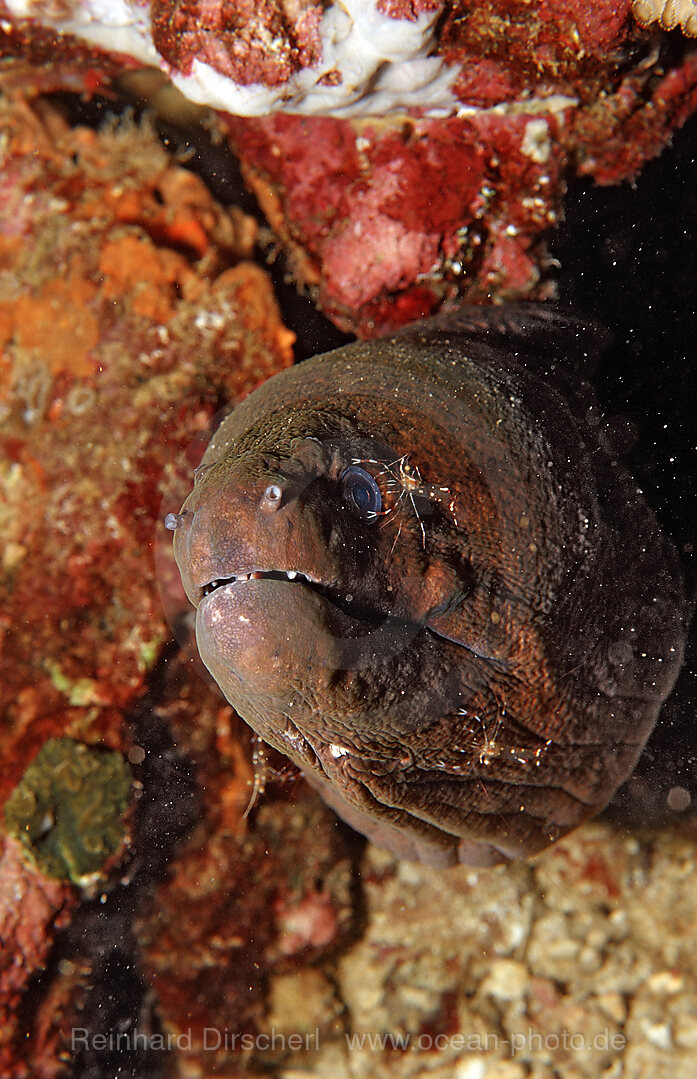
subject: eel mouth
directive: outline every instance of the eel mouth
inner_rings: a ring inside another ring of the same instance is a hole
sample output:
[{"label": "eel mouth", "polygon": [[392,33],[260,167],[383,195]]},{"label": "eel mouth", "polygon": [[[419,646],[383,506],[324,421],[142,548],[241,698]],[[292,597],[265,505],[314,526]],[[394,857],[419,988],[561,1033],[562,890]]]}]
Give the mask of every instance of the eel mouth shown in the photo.
[{"label": "eel mouth", "polygon": [[273,570],[265,571],[256,570],[251,572],[232,575],[212,580],[201,587],[201,598],[205,598],[216,590],[229,584],[244,583],[250,580],[257,580],[296,581],[313,586],[323,587],[319,582],[296,570],[280,571]]},{"label": "eel mouth", "polygon": [[256,570],[246,573],[241,573],[214,579],[203,585],[199,590],[199,603],[218,590],[230,585],[242,584],[252,581],[267,580],[288,583],[296,587],[304,586],[323,598],[327,602],[354,620],[372,626],[380,626],[390,614],[382,612],[372,607],[363,600],[356,599],[351,593],[344,593],[337,586],[326,584],[300,571],[294,570]]}]

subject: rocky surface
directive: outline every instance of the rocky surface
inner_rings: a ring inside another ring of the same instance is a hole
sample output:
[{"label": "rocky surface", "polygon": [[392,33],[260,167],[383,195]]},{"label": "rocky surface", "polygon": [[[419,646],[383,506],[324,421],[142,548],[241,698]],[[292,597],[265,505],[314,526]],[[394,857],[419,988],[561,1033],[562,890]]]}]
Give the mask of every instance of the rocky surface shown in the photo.
[{"label": "rocky surface", "polygon": [[627,835],[604,823],[590,824],[528,864],[492,870],[455,869],[436,873],[368,847],[362,867],[366,922],[361,938],[318,978],[297,980],[300,1009],[284,981],[271,981],[272,1020],[285,1031],[320,1026],[319,1045],[280,1071],[283,1076],[331,1074],[348,1079],[377,1075],[393,1077],[456,1076],[460,1079],[525,1079],[670,1076],[688,1079],[692,1074],[697,1027],[695,833]]},{"label": "rocky surface", "polygon": [[14,839],[5,841],[2,897],[3,957],[0,978],[1,1033],[0,1071],[9,1077],[57,1067],[56,1041],[39,1034],[61,1012],[46,985],[32,1007],[17,1004],[48,960],[53,935],[80,897],[66,880],[94,895],[114,877],[114,862],[128,858],[128,822],[143,785],[123,759],[142,764],[143,754],[134,741],[128,711],[141,696],[170,631],[156,590],[154,553],[164,487],[180,454],[208,425],[216,410],[291,361],[292,335],[283,326],[266,274],[250,261],[257,229],[251,219],[217,205],[201,182],[168,156],[148,129],[128,122],[101,132],[68,127],[59,108],[39,98],[18,95],[11,84],[0,100],[2,170],[0,178],[0,518],[3,541],[0,569],[1,703],[2,707],[0,795],[7,829],[27,846],[23,858]]},{"label": "rocky surface", "polygon": [[661,150],[697,105],[697,51],[691,38],[663,32],[677,25],[691,35],[697,22],[692,3],[653,5],[649,2],[489,0],[473,8],[455,0],[356,0],[343,4],[268,0],[252,9],[244,0],[211,4],[119,1],[106,13],[94,0],[80,0],[57,6],[37,0],[0,0],[0,53],[42,62],[43,76],[92,91],[145,66],[159,69],[189,100],[215,109],[274,231],[288,253],[294,280],[312,291],[323,310],[342,329],[370,337],[462,298],[477,302],[549,297],[554,291],[554,274],[544,233],[560,219],[568,178],[577,173],[607,184],[631,178]]}]

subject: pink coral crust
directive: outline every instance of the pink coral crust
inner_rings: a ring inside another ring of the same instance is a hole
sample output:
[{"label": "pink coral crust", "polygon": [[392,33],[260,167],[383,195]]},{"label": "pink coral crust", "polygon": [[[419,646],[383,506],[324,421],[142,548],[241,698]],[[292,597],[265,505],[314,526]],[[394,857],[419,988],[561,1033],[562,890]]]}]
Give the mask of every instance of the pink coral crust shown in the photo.
[{"label": "pink coral crust", "polygon": [[[317,289],[319,304],[339,326],[367,337],[431,312],[448,299],[465,298],[472,302],[548,296],[553,284],[545,277],[546,251],[542,234],[561,215],[566,176],[573,168],[605,184],[633,178],[645,162],[657,154],[697,105],[697,51],[688,49],[677,67],[664,71],[655,54],[651,63],[633,69],[604,92],[587,98],[558,97],[556,107],[525,110],[521,101],[511,110],[478,109],[464,116],[438,119],[403,118],[389,122],[313,119],[281,115],[252,120],[228,117],[225,122],[249,181],[271,223],[290,252],[296,277]],[[501,91],[502,70],[487,60],[479,73],[495,79],[496,93]],[[490,86],[485,80],[476,89],[486,101]],[[511,96],[516,92],[512,81],[504,90]]]},{"label": "pink coral crust", "polygon": [[378,10],[389,17],[395,19],[405,19],[409,21],[415,21],[422,13],[434,14],[443,9],[444,3],[440,0],[378,0]]},{"label": "pink coral crust", "polygon": [[151,7],[152,34],[155,47],[172,68],[188,75],[195,59],[205,63],[242,86],[257,84],[276,86],[284,83],[301,68],[317,63],[322,55],[319,28],[323,8],[302,3],[275,3],[271,0],[222,0],[191,0],[182,4],[175,0],[153,0]]},{"label": "pink coral crust", "polygon": [[[429,312],[445,298],[466,288],[473,299],[490,292],[530,292],[538,283],[536,243],[540,230],[555,219],[561,156],[533,159],[536,144],[526,145],[527,127],[556,139],[562,122],[551,116],[541,124],[535,116],[484,113],[465,118],[403,121],[398,125],[278,116],[252,121],[228,118],[230,133],[267,215],[296,256],[296,275],[319,285],[319,303],[337,323],[367,336]],[[312,127],[315,138],[306,137]]]},{"label": "pink coral crust", "polygon": [[[23,993],[31,979],[45,967],[54,932],[68,921],[75,902],[75,894],[71,887],[59,881],[49,879],[26,862],[21,846],[16,840],[0,833],[0,939],[2,946],[0,953],[0,1074],[6,1077],[16,1074],[14,1044],[19,1034],[20,1022],[17,1009]],[[38,1056],[42,1047],[34,1046]]]}]

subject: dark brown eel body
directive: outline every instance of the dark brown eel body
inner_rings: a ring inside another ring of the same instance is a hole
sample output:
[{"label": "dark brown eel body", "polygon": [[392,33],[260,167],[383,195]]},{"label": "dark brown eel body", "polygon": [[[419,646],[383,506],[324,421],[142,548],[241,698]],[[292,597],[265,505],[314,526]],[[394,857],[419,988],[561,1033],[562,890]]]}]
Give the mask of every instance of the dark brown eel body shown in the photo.
[{"label": "dark brown eel body", "polygon": [[176,556],[189,599],[197,608],[197,638],[202,658],[230,702],[262,738],[291,758],[340,816],[379,845],[435,865],[493,863],[534,853],[599,811],[631,772],[682,663],[687,610],[678,556],[626,471],[603,449],[602,422],[578,374],[578,327],[544,308],[466,310],[448,319],[422,323],[393,338],[349,345],[275,376],[237,407],[213,436],[191,495],[173,521]]}]

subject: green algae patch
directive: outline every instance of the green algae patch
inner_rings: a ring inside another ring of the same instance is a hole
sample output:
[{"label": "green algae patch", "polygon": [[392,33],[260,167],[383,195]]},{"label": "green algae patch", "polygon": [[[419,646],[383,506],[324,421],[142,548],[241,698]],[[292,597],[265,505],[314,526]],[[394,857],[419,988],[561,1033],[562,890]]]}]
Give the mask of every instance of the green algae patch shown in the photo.
[{"label": "green algae patch", "polygon": [[123,817],[128,805],[132,773],[120,753],[89,747],[70,738],[56,738],[46,742],[6,802],[4,813],[7,830],[19,839],[31,860],[47,875],[85,886],[124,842],[126,833]]},{"label": "green algae patch", "polygon": [[53,686],[67,697],[70,705],[77,707],[84,707],[94,704],[100,703],[100,697],[98,691],[98,686],[95,680],[85,677],[74,680],[69,679],[62,671],[59,664],[54,662],[46,664]]}]

